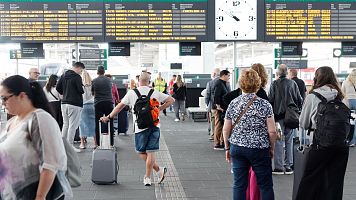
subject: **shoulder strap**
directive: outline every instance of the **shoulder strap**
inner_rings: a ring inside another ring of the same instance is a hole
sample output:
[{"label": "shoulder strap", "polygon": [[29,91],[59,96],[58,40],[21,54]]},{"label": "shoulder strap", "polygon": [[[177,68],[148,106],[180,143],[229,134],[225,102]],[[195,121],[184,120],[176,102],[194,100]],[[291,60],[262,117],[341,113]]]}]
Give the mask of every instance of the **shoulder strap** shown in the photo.
[{"label": "shoulder strap", "polygon": [[137,90],[139,89],[134,89],[134,91],[138,97],[141,97],[141,95],[139,91]]},{"label": "shoulder strap", "polygon": [[52,96],[57,100],[60,100],[50,91],[52,90],[49,91]]},{"label": "shoulder strap", "polygon": [[246,112],[250,106],[251,106],[253,102],[257,97],[256,94],[250,101],[247,105],[246,107],[240,114],[233,125],[231,129],[233,129],[235,127],[242,117]]},{"label": "shoulder strap", "polygon": [[314,91],[311,92],[311,93],[318,97],[321,101],[326,103],[327,101],[327,99],[319,93],[318,93]]},{"label": "shoulder strap", "polygon": [[149,98],[150,98],[154,91],[155,90],[151,89],[150,90],[147,96]]},{"label": "shoulder strap", "polygon": [[356,88],[353,82],[350,81],[352,84],[355,91],[356,93]]}]

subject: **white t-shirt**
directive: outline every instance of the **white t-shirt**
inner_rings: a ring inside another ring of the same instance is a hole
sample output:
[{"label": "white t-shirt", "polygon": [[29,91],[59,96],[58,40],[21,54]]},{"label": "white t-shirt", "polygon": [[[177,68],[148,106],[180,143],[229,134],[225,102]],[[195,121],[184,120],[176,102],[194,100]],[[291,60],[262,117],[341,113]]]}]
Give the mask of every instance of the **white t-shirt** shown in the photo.
[{"label": "white t-shirt", "polygon": [[[132,108],[133,109],[135,103],[138,98],[138,97],[134,90],[129,90],[126,95],[125,95],[121,101],[123,103],[126,105],[130,105]],[[153,95],[152,93],[151,98],[155,98],[156,99],[160,102],[165,102],[165,101],[169,95],[154,90]],[[150,88],[147,86],[141,86],[137,88],[139,91],[141,95],[148,95],[149,92],[151,88]],[[135,133],[138,133],[146,129],[139,129],[136,123],[136,117],[134,113],[133,117],[133,120],[135,125],[134,129]],[[156,126],[159,127],[160,127],[160,123]]]},{"label": "white t-shirt", "polygon": [[[51,90],[52,94],[46,90],[45,86],[43,89],[43,90],[49,102],[58,101],[62,99],[61,95],[60,95],[56,89],[56,87],[52,87]],[[57,98],[56,100],[54,97],[54,96]]]}]

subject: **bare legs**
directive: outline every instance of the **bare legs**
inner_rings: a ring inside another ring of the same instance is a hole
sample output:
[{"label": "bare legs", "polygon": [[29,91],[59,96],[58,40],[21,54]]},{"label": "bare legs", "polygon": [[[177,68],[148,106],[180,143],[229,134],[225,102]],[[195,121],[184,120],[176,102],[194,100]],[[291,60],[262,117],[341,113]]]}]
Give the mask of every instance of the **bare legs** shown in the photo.
[{"label": "bare legs", "polygon": [[145,176],[147,177],[151,177],[152,171],[153,168],[157,173],[159,171],[159,167],[157,163],[156,162],[155,153],[153,152],[149,153],[139,153],[139,157],[146,162],[146,172]]}]

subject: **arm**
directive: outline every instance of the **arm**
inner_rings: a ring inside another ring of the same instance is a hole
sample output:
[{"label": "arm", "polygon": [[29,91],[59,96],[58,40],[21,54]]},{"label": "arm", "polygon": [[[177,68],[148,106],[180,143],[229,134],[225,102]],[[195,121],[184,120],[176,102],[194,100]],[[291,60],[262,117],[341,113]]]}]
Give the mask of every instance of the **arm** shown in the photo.
[{"label": "arm", "polygon": [[173,87],[173,94],[177,92],[177,84],[174,84]]},{"label": "arm", "polygon": [[62,79],[63,75],[58,81],[56,86],[56,90],[60,93],[59,94],[63,95],[63,83]]},{"label": "arm", "polygon": [[119,104],[115,106],[115,107],[109,115],[105,116],[100,118],[100,121],[106,122],[110,120],[111,119],[113,119],[113,116],[117,115],[126,105],[124,103],[120,102]]},{"label": "arm", "polygon": [[221,99],[220,99],[222,95],[222,90],[220,86],[220,84],[219,84],[215,86],[214,89],[214,104],[216,105],[216,109],[222,111],[224,110],[221,107],[221,103],[222,105]]},{"label": "arm", "polygon": [[160,112],[161,111],[165,109],[174,103],[175,99],[170,96],[168,96],[164,102],[164,104],[159,107]]},{"label": "arm", "polygon": [[225,147],[226,153],[226,161],[230,163],[231,161],[230,153],[229,149],[230,149],[229,141],[228,141],[230,137],[231,133],[232,125],[232,120],[228,119],[225,118],[223,129],[223,135]]},{"label": "arm", "polygon": [[[308,94],[306,98],[303,105],[299,120],[300,127],[306,130],[308,129],[310,124],[313,113],[313,104],[312,100],[313,98],[313,94]],[[316,108],[315,109],[316,111]]]},{"label": "arm", "polygon": [[206,86],[206,91],[205,102],[208,107],[210,100],[211,93],[210,82],[210,81],[209,81]]},{"label": "arm", "polygon": [[277,136],[275,124],[274,117],[272,116],[267,118],[267,127],[269,136],[270,146],[271,144],[270,153],[272,159],[274,155],[275,144]]},{"label": "arm", "polygon": [[56,175],[57,174],[52,171],[47,169],[43,169],[41,173],[40,174],[39,184],[38,187],[35,200],[45,200],[48,193],[54,181]]},{"label": "arm", "polygon": [[77,81],[76,84],[77,89],[80,94],[84,94],[84,92],[82,80],[80,76],[78,75]]}]

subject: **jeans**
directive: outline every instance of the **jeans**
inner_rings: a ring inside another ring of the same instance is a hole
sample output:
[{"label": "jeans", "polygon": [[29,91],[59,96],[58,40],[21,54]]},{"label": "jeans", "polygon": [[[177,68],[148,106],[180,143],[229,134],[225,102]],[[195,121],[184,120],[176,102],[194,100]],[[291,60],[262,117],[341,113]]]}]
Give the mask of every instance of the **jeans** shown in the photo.
[{"label": "jeans", "polygon": [[180,117],[179,113],[183,114],[181,115],[186,115],[185,106],[185,100],[178,100],[176,99],[173,105],[174,107],[176,119],[180,119]]},{"label": "jeans", "polygon": [[62,103],[61,108],[63,119],[63,125],[62,132],[62,136],[67,139],[70,144],[73,144],[76,130],[79,126],[80,124],[81,112],[82,108],[80,107],[68,104],[63,104]]},{"label": "jeans", "polygon": [[234,179],[233,182],[233,200],[242,200],[246,199],[246,192],[248,185],[248,178],[249,170],[251,166],[256,175],[257,183],[261,192],[262,200],[274,200],[274,196],[272,176],[271,158],[269,153],[269,149],[257,149],[242,147],[236,145],[230,144],[230,151],[232,162],[232,167]]},{"label": "jeans", "polygon": [[[356,110],[356,99],[349,99],[349,105],[351,110]],[[355,125],[355,129],[353,137],[351,141],[350,140],[350,144],[355,144],[356,142],[356,127]]]},{"label": "jeans", "polygon": [[157,127],[150,127],[152,128],[148,128],[138,133],[135,133],[135,145],[136,151],[140,153],[153,152],[157,152],[159,149],[160,129]]},{"label": "jeans", "polygon": [[[290,168],[293,163],[293,131],[285,127],[284,122],[283,120],[277,120],[280,124],[282,131],[283,134],[284,132],[284,139],[276,141],[275,148],[275,155],[274,159],[275,169],[278,169],[283,170],[285,166],[286,168]],[[285,158],[283,157],[284,153],[285,151]],[[283,159],[285,161],[285,165],[283,163]],[[284,147],[283,147],[285,144],[285,150]]]}]

